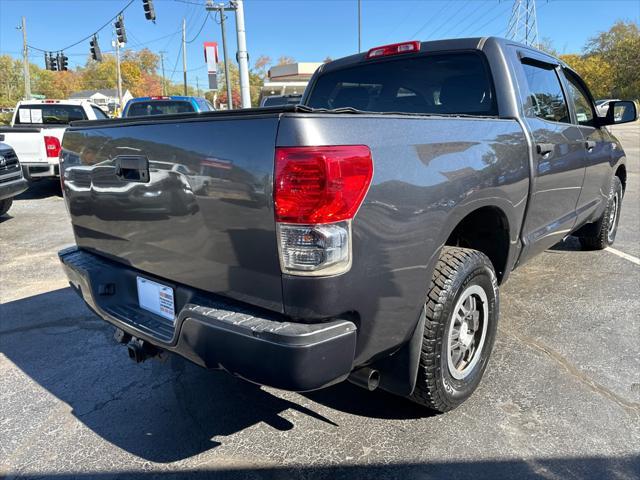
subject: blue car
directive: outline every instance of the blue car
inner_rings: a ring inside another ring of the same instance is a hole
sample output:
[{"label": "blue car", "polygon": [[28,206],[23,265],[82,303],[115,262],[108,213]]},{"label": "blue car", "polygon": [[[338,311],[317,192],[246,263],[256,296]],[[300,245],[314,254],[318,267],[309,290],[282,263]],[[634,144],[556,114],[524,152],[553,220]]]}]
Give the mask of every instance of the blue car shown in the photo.
[{"label": "blue car", "polygon": [[209,101],[202,97],[182,96],[151,96],[135,98],[128,101],[123,110],[122,117],[135,117],[142,116],[157,115],[211,111],[216,110]]}]

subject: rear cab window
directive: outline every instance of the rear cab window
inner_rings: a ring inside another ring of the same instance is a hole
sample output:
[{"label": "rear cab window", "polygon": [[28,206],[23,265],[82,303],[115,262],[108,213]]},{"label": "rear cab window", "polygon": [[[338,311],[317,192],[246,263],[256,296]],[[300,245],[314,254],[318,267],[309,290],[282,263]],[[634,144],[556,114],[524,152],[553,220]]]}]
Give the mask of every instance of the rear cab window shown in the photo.
[{"label": "rear cab window", "polygon": [[45,125],[66,125],[73,121],[88,119],[82,106],[78,105],[64,105],[52,103],[53,104],[25,104],[21,105],[16,113],[14,124]]},{"label": "rear cab window", "polygon": [[480,52],[457,52],[453,53],[435,53],[396,57],[376,61],[363,60],[359,64],[319,74],[306,101],[306,105],[313,108],[329,109],[352,108],[364,111],[427,114],[461,114],[487,116],[497,115],[495,96],[488,64]]},{"label": "rear cab window", "polygon": [[189,101],[173,100],[151,100],[136,102],[130,104],[126,117],[140,116],[159,115],[183,113],[191,113],[195,111],[193,106]]}]

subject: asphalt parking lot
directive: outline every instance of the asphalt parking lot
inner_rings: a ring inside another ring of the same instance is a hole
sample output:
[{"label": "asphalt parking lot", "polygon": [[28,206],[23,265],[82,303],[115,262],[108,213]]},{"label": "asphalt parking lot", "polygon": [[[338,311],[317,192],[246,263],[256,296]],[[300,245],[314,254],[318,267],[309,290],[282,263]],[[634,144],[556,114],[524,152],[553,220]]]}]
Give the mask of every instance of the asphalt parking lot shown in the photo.
[{"label": "asphalt parking lot", "polygon": [[10,214],[0,221],[0,478],[68,478],[91,479],[124,478],[135,476],[173,478],[399,478],[404,479],[459,478],[632,479],[640,474],[640,247],[640,123],[615,128],[628,154],[628,183],[617,240],[612,251],[581,252],[575,239],[569,238],[513,273],[501,293],[501,321],[498,339],[487,374],[476,394],[458,410],[433,417],[409,403],[381,392],[370,393],[346,383],[318,392],[299,394],[255,386],[222,373],[204,371],[176,357],[134,365],[112,338],[112,328],[94,316],[68,287],[55,252],[74,241],[65,207],[54,182],[40,182],[16,200]]}]

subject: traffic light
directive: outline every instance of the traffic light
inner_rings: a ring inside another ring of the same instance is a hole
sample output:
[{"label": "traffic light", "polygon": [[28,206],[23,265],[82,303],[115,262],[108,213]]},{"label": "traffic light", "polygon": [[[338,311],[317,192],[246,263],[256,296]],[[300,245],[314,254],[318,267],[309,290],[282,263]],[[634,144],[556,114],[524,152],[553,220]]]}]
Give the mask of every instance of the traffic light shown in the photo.
[{"label": "traffic light", "polygon": [[49,62],[51,67],[51,71],[58,71],[58,65],[57,58],[53,53],[49,53]]},{"label": "traffic light", "polygon": [[91,56],[94,61],[101,62],[102,60],[102,56],[100,48],[97,39],[96,35],[95,34],[90,42],[90,46]]},{"label": "traffic light", "polygon": [[155,22],[156,18],[155,10],[153,5],[153,1],[151,0],[143,0],[143,6],[145,14],[145,18],[154,22]]},{"label": "traffic light", "polygon": [[124,23],[124,19],[123,15],[119,15],[114,25],[115,25],[117,40],[120,43],[126,43],[127,39],[125,29]]},{"label": "traffic light", "polygon": [[48,70],[52,70],[52,66],[48,51],[47,53],[46,51],[44,55],[45,61],[45,69]]},{"label": "traffic light", "polygon": [[68,57],[61,52],[57,54],[57,67],[58,71],[67,71],[68,69]]}]

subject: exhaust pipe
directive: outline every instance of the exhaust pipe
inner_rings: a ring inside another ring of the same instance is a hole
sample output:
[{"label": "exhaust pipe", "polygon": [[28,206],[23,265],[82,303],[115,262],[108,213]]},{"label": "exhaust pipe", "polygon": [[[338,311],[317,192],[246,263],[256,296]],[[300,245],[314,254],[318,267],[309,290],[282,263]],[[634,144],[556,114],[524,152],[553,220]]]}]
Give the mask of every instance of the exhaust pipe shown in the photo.
[{"label": "exhaust pipe", "polygon": [[380,381],[380,375],[379,371],[368,367],[364,367],[353,372],[348,378],[349,381],[354,384],[366,389],[370,391],[374,391],[379,385]]},{"label": "exhaust pipe", "polygon": [[159,355],[160,350],[154,346],[142,340],[132,337],[130,341],[127,344],[127,348],[128,354],[130,359],[136,363],[141,363],[148,359]]}]

